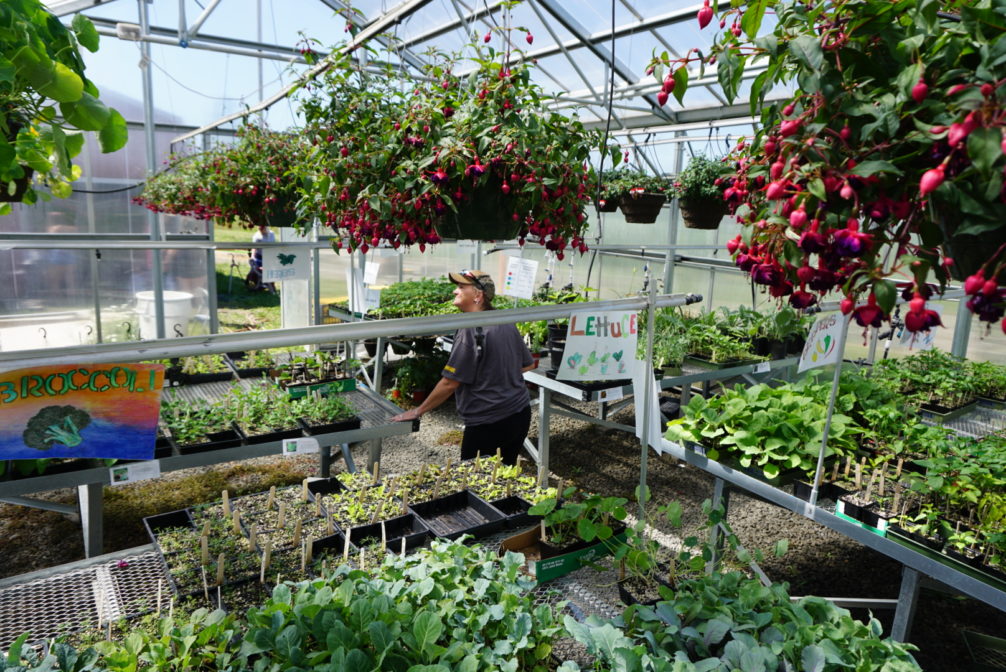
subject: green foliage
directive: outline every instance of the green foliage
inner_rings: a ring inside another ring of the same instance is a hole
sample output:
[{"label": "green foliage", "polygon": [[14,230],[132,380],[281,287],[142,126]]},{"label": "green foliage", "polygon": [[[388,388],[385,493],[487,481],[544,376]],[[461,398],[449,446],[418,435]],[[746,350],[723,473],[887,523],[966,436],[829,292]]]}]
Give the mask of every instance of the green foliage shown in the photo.
[{"label": "green foliage", "polygon": [[588,542],[609,540],[622,527],[621,523],[627,516],[624,506],[628,500],[620,497],[605,497],[598,495],[578,492],[575,487],[569,487],[555,497],[549,497],[541,500],[528,511],[532,515],[543,516],[546,527],[547,537],[545,541],[555,546],[561,547],[566,546],[577,540]]},{"label": "green foliage", "polygon": [[967,362],[937,349],[930,349],[897,359],[882,360],[874,366],[874,376],[877,381],[887,386],[915,406],[925,403],[937,404],[949,408],[953,408],[974,401],[977,389],[976,381]]},{"label": "green foliage", "polygon": [[639,191],[649,193],[667,193],[671,185],[667,177],[655,176],[643,171],[626,167],[606,172],[602,179],[601,198],[607,200],[614,200],[616,203],[634,191]]},{"label": "green foliage", "polygon": [[[760,468],[766,478],[772,479],[785,470],[798,469],[809,476],[815,473],[828,407],[815,396],[789,386],[774,388],[760,384],[749,387],[738,386],[708,400],[700,396],[693,397],[683,411],[683,416],[668,423],[666,439],[704,445],[711,460],[735,459],[740,466]],[[851,409],[852,399],[839,398],[831,423],[825,455],[850,455],[856,450],[856,437],[862,431],[844,411]]]},{"label": "green foliage", "polygon": [[452,302],[455,285],[447,280],[425,279],[397,282],[382,290],[380,307],[369,311],[368,315],[380,319],[433,316],[455,312]]},{"label": "green foliage", "polygon": [[444,367],[449,357],[448,353],[438,347],[431,353],[420,356],[411,356],[402,360],[395,371],[395,389],[399,390],[401,394],[409,395],[416,391],[430,391],[440,379]]},{"label": "green foliage", "polygon": [[188,445],[208,441],[208,434],[230,429],[231,417],[226,408],[218,402],[213,402],[200,398],[189,400],[178,396],[176,391],[172,390],[162,398],[160,417],[161,421],[178,445]]},{"label": "green foliage", "polygon": [[[90,20],[79,14],[75,16],[69,30],[37,0],[10,0],[0,4],[0,188],[8,197],[14,194],[16,180],[34,170],[53,195],[64,199],[71,194],[71,182],[79,177],[81,171],[69,162],[81,151],[84,139],[83,131],[96,131],[103,152],[115,151],[125,145],[127,138],[126,123],[119,112],[106,106],[99,98],[98,88],[84,75],[85,67],[79,51],[80,45],[93,53],[98,47],[98,34]],[[37,190],[30,184],[19,200],[29,204],[50,198],[49,192]],[[0,216],[11,211],[8,203],[1,203]]]},{"label": "green foliage", "polygon": [[969,362],[970,372],[976,394],[981,397],[1002,400],[1006,400],[1006,366],[997,365],[990,362]]},{"label": "green foliage", "polygon": [[268,225],[277,226],[292,226],[296,217],[297,182],[293,177],[294,167],[303,160],[304,149],[302,137],[296,134],[272,131],[262,126],[247,124],[239,129],[236,142],[220,145],[204,153],[174,157],[168,169],[149,177],[140,196],[134,201],[156,212],[193,216],[199,219],[215,218],[222,223],[236,223],[246,226]]},{"label": "green foliage", "polygon": [[723,200],[722,188],[715,182],[729,171],[729,166],[721,160],[715,160],[700,155],[692,157],[685,169],[671,183],[669,194],[674,197],[683,200]]}]

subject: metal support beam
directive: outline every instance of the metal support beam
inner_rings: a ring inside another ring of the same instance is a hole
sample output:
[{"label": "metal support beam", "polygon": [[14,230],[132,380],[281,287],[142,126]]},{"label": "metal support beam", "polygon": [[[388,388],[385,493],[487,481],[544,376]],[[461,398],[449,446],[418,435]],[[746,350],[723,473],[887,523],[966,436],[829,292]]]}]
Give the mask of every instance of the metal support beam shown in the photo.
[{"label": "metal support beam", "polygon": [[903,572],[897,607],[890,637],[896,641],[903,642],[909,637],[915,613],[920,579],[920,572],[907,566],[903,566]]},{"label": "metal support beam", "polygon": [[[617,75],[627,82],[634,84],[639,81],[633,69],[612,54],[607,48],[598,43],[591,41],[591,37],[586,28],[569,12],[554,0],[538,0],[536,1],[567,30],[571,32],[589,51],[612,67]],[[656,116],[670,120],[670,116],[657,101],[655,95],[645,95],[644,97],[650,104]]]},{"label": "metal support beam", "polygon": [[103,540],[103,483],[91,483],[78,486],[78,498],[83,534],[85,557],[90,557],[102,554]]},{"label": "metal support beam", "polygon": [[76,506],[58,503],[45,500],[41,500],[25,497],[10,496],[0,498],[0,502],[55,512],[75,518],[78,514],[78,510]]}]

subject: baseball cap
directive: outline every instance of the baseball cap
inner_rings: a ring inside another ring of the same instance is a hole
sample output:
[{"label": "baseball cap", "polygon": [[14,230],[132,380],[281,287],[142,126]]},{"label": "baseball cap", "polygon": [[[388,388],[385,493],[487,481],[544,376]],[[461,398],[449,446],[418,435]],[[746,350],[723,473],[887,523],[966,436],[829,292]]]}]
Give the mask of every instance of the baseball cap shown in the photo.
[{"label": "baseball cap", "polygon": [[491,276],[486,272],[479,270],[468,270],[466,269],[459,272],[453,272],[449,273],[449,279],[454,283],[460,285],[473,285],[478,289],[482,291],[487,301],[492,301],[495,296],[495,285]]}]

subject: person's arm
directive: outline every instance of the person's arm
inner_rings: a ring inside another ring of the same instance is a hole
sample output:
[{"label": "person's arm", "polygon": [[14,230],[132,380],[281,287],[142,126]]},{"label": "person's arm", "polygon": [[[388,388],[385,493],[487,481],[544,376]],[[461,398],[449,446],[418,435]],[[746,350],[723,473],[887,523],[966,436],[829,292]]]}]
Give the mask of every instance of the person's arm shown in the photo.
[{"label": "person's arm", "polygon": [[538,365],[538,361],[533,361],[530,365],[522,367],[521,371],[522,373],[530,371],[536,369]]},{"label": "person's arm", "polygon": [[442,377],[433,390],[427,397],[418,407],[392,417],[391,422],[410,421],[420,418],[424,414],[438,407],[451,396],[460,385],[460,381]]}]

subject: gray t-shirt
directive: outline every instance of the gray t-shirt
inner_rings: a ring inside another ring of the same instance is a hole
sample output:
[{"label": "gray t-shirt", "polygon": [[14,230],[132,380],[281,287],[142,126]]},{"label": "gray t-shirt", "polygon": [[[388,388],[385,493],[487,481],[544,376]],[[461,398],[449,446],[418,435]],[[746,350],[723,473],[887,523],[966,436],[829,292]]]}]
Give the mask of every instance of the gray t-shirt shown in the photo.
[{"label": "gray t-shirt", "polygon": [[477,328],[463,328],[457,332],[449,359],[442,372],[442,376],[462,383],[454,392],[459,414],[467,426],[476,426],[498,421],[516,413],[530,404],[530,397],[520,370],[534,361],[514,324],[482,327],[484,337],[480,356],[477,352]]}]

